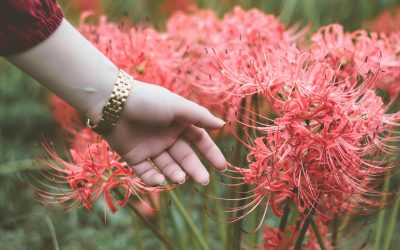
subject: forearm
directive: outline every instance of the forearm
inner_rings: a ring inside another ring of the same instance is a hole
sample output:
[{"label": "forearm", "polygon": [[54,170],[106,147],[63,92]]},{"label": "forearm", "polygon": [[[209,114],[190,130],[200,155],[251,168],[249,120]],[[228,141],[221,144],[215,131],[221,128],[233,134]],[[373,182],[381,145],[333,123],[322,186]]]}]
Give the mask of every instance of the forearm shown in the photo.
[{"label": "forearm", "polygon": [[118,70],[115,65],[80,34],[69,22],[64,19],[62,23],[50,37],[41,43],[30,49],[21,53],[7,57],[8,60],[69,103],[79,111],[93,120],[98,120],[102,108],[107,102],[118,74]]}]

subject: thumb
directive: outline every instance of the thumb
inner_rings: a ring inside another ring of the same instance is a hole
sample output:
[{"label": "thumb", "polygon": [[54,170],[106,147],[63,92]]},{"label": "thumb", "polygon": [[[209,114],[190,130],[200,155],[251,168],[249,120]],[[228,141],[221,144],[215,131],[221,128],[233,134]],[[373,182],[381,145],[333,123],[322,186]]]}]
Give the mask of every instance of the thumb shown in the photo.
[{"label": "thumb", "polygon": [[224,126],[225,122],[219,118],[215,117],[209,110],[193,102],[188,100],[181,96],[174,94],[175,98],[174,109],[174,118],[179,121],[195,125],[195,126],[210,129],[215,129],[220,128]]}]

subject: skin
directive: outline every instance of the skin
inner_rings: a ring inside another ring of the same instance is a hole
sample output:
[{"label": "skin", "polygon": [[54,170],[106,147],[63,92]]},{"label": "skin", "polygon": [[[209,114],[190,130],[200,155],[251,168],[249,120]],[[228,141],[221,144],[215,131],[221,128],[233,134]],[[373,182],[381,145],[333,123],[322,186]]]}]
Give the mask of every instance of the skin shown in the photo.
[{"label": "skin", "polygon": [[[194,103],[159,86],[142,82],[135,80],[120,117],[114,129],[105,138],[109,143],[136,172],[143,181],[150,185],[160,185],[168,178],[171,182],[182,184],[189,176],[199,184],[206,185],[209,181],[209,174],[194,150],[195,149],[218,170],[225,170],[227,166],[224,156],[209,136],[205,129],[219,129],[225,124],[222,120],[214,116],[205,108]],[[102,108],[106,105],[109,99],[118,74],[118,68],[91,44],[67,21],[63,20],[57,30],[47,39],[29,50],[6,58],[15,65],[62,98],[87,117],[96,123],[101,117]]]}]

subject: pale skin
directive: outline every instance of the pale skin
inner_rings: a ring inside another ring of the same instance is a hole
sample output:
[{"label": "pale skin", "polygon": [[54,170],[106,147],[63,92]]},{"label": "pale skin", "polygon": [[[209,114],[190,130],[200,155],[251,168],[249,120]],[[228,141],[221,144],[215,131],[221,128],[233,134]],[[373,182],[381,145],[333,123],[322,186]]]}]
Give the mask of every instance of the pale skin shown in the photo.
[{"label": "pale skin", "polygon": [[[115,128],[105,138],[111,145],[135,171],[144,182],[150,185],[161,185],[167,180],[173,183],[183,184],[189,176],[198,184],[207,185],[210,179],[209,173],[196,154],[194,148],[213,166],[220,171],[226,170],[227,165],[226,160],[219,149],[209,136],[205,129],[217,129],[224,126],[224,122],[210,113],[207,109],[188,100],[160,86],[142,82],[135,80],[122,113]],[[118,74],[118,68],[91,44],[67,21],[63,20],[60,26],[49,38],[27,51],[5,58],[55,93],[93,121],[98,122],[101,116],[102,109],[108,101]]]}]

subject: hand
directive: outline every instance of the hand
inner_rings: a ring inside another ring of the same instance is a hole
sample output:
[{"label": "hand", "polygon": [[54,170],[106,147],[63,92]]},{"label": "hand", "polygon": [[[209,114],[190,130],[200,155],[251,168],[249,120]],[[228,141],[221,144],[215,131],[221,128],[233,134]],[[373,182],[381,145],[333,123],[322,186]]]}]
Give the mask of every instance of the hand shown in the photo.
[{"label": "hand", "polygon": [[[216,129],[222,127],[225,123],[218,118],[214,117],[208,110],[160,86],[134,81],[122,113],[115,127],[105,138],[110,144],[136,172],[143,181],[150,185],[159,185],[164,183],[166,176],[171,182],[181,184],[185,182],[187,175],[193,178],[197,182],[204,185],[209,183],[209,174],[190,145],[194,147],[218,170],[224,170],[227,166],[226,160],[218,148],[203,128]],[[95,108],[101,109],[102,104]]]},{"label": "hand", "polygon": [[[206,184],[209,180],[209,174],[188,143],[193,145],[216,169],[221,170],[226,169],[226,162],[221,152],[213,142],[203,128],[213,129],[222,127],[224,123],[204,108],[177,95],[161,87],[135,81],[120,118],[112,133],[105,138],[129,165],[133,166],[139,176],[145,182],[151,185],[158,185],[164,182],[166,175],[172,182],[179,183],[184,182],[187,174],[193,178],[197,183]],[[79,33],[67,20],[63,20],[60,26],[49,38],[28,50],[7,58],[15,65],[41,83],[95,122],[101,115],[101,111],[109,98],[118,73],[118,68]],[[151,159],[157,167],[156,169],[147,159]]]}]

